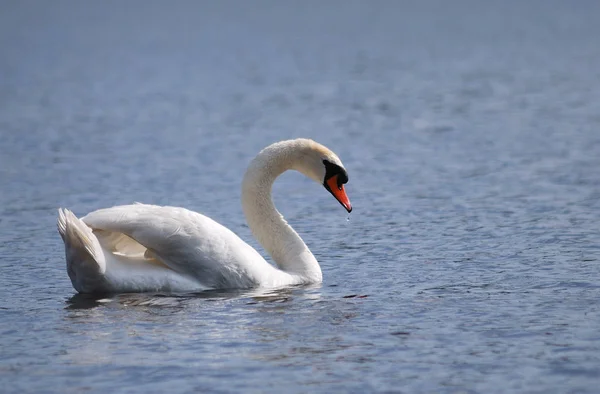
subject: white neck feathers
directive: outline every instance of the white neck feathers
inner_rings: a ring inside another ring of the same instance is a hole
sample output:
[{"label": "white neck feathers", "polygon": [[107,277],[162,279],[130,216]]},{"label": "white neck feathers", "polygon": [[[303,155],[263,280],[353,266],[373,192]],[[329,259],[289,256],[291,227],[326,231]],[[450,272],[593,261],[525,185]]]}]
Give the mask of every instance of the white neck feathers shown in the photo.
[{"label": "white neck feathers", "polygon": [[292,169],[305,173],[303,163],[309,150],[313,150],[318,144],[310,140],[299,139],[297,140],[278,142],[262,150],[250,164],[244,177],[242,185],[242,206],[249,226],[254,236],[275,261],[279,268],[288,273],[302,277],[311,282],[319,282],[323,279],[321,269],[315,258],[301,238],[287,222],[275,207],[271,197],[272,186],[276,178],[287,170]]}]

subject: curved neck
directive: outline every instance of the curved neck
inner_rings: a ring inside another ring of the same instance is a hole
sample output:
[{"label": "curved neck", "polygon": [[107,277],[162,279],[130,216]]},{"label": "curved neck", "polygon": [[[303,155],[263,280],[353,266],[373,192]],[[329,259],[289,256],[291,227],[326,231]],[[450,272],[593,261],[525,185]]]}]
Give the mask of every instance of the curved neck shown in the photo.
[{"label": "curved neck", "polygon": [[271,197],[272,186],[276,178],[287,170],[300,168],[299,163],[302,157],[302,152],[296,144],[300,143],[296,141],[288,141],[271,145],[259,153],[249,166],[242,183],[242,204],[244,213],[249,226],[254,236],[257,240],[271,256],[280,269],[290,274],[297,275],[310,282],[320,282],[322,278],[321,268],[315,258],[301,238],[287,222],[275,207]]}]

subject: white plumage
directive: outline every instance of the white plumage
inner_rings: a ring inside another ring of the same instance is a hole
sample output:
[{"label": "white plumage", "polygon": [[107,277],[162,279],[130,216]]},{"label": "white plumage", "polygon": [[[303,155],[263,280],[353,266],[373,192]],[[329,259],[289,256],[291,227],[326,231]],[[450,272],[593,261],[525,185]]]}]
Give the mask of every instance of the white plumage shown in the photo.
[{"label": "white plumage", "polygon": [[254,159],[244,177],[242,192],[243,208],[252,232],[274,259],[278,268],[265,261],[260,254],[231,231],[208,217],[184,208],[136,204],[97,210],[80,219],[67,209],[59,209],[58,230],[64,240],[68,273],[75,290],[84,293],[163,291],[182,292],[209,289],[276,287],[320,282],[322,278],[319,264],[301,238],[285,221],[274,207],[270,194],[273,180],[287,169],[296,169],[320,183],[324,182],[326,175],[323,159],[343,169],[342,164],[335,154],[323,146],[309,140],[300,139],[276,143],[266,148]]}]

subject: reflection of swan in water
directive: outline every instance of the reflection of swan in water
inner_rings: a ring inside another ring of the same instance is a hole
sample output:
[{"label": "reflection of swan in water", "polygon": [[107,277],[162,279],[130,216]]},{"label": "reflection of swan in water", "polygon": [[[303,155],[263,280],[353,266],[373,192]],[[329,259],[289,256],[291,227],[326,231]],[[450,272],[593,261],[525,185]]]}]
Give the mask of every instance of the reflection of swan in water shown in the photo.
[{"label": "reflection of swan in water", "polygon": [[68,274],[75,289],[82,293],[168,291],[194,291],[208,289],[252,288],[256,287],[269,288],[322,282],[322,274],[318,262],[298,234],[287,223],[276,209],[271,198],[272,184],[278,176],[287,170],[296,170],[321,184],[350,212],[352,208],[343,186],[348,180],[347,173],[338,157],[329,149],[311,140],[297,139],[273,144],[262,150],[250,164],[242,183],[242,204],[245,215],[253,234],[274,259],[278,268],[266,262],[259,253],[228,229],[203,215],[181,208],[137,204],[98,210],[80,219],[66,209],[59,210],[58,228],[65,244]]},{"label": "reflection of swan in water", "polygon": [[[224,300],[246,299],[245,305],[252,305],[260,303],[287,302],[292,300],[296,291],[301,290],[297,286],[273,289],[260,288],[254,289],[238,289],[224,290],[220,289],[208,290],[193,293],[167,294],[140,293],[118,294],[110,296],[95,294],[78,293],[67,299],[65,309],[92,309],[103,305],[116,303],[125,306],[176,307],[183,307],[187,303],[196,300],[205,300],[209,301]],[[318,289],[321,285],[314,285],[302,286],[301,298],[316,300],[320,299],[320,293],[310,293],[310,289]]]}]

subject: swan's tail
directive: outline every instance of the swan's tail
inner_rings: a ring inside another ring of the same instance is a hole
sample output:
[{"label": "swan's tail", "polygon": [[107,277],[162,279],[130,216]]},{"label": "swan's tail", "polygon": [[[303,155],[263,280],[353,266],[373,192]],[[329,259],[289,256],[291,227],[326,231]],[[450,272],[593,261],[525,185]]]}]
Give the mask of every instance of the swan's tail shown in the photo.
[{"label": "swan's tail", "polygon": [[59,209],[59,215],[57,224],[58,230],[65,244],[65,253],[67,264],[67,271],[74,288],[79,292],[85,293],[100,292],[106,288],[106,280],[104,276],[106,269],[106,263],[102,249],[98,240],[90,228],[70,211],[66,209]]}]

